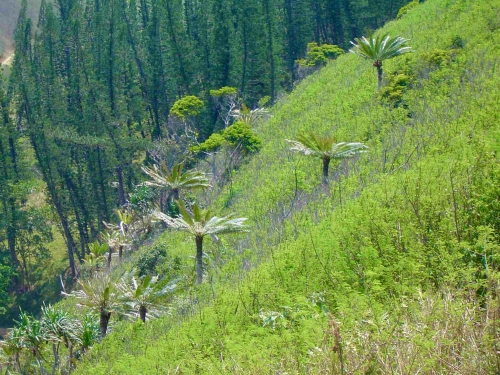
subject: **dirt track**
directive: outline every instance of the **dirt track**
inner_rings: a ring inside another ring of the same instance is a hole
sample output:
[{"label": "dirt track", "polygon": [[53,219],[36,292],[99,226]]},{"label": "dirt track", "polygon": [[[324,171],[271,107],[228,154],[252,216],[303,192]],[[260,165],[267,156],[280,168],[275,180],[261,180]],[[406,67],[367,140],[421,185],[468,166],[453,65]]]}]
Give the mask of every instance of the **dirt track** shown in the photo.
[{"label": "dirt track", "polygon": [[10,65],[12,63],[14,56],[13,52],[12,54],[7,57],[3,62],[0,63],[3,65]]}]

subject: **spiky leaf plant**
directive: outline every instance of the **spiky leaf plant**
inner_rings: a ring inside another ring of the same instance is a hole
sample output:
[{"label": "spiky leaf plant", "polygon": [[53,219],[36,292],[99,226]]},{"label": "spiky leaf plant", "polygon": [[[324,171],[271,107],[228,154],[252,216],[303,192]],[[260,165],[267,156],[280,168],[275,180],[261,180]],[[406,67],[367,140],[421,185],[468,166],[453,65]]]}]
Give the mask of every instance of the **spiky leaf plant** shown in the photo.
[{"label": "spiky leaf plant", "polygon": [[73,348],[75,344],[79,344],[80,340],[77,334],[78,328],[78,324],[69,316],[68,312],[59,309],[49,304],[48,306],[44,305],[42,308],[42,317],[41,321],[43,329],[46,334],[50,339],[49,341],[52,343],[52,348],[54,360],[52,368],[52,373],[55,374],[60,365],[59,348],[61,343],[67,348],[69,349],[69,357],[71,362],[73,355]]},{"label": "spiky leaf plant", "polygon": [[371,35],[367,37],[355,38],[355,42],[350,41],[353,46],[349,51],[373,62],[373,66],[377,68],[378,82],[378,89],[380,90],[382,86],[383,69],[382,68],[383,61],[411,52],[413,48],[407,45],[408,40],[401,37],[391,37],[387,34],[376,36]]},{"label": "spiky leaf plant", "polygon": [[138,317],[145,323],[147,314],[151,316],[158,316],[164,311],[163,306],[167,295],[171,293],[176,287],[175,281],[161,287],[158,276],[145,275],[140,277],[136,277],[136,270],[132,270],[130,273],[126,273],[121,279],[120,283],[116,285],[120,293],[120,297],[127,308],[127,315],[134,317]]},{"label": "spiky leaf plant", "polygon": [[80,285],[80,289],[76,290],[69,294],[62,293],[67,296],[73,296],[79,301],[78,305],[87,307],[93,311],[99,313],[101,338],[104,338],[106,335],[110,317],[112,313],[121,313],[123,310],[123,306],[115,287],[110,278],[109,275],[99,275],[87,281],[78,280],[78,284]]},{"label": "spiky leaf plant", "polygon": [[244,224],[247,218],[236,218],[232,215],[221,217],[215,216],[208,210],[203,210],[196,203],[192,207],[192,213],[188,211],[184,204],[180,201],[178,201],[180,217],[172,217],[156,211],[154,214],[158,219],[163,220],[166,224],[174,229],[184,231],[190,233],[195,239],[197,252],[196,253],[196,261],[197,283],[201,283],[203,276],[203,266],[202,262],[203,250],[203,240],[208,234],[213,240],[217,235],[224,234],[245,232],[249,230]]},{"label": "spiky leaf plant", "polygon": [[285,140],[291,144],[291,150],[310,156],[321,158],[323,162],[323,182],[327,184],[328,180],[329,166],[332,159],[336,160],[350,158],[357,154],[362,153],[367,151],[368,147],[362,143],[352,142],[349,143],[343,142],[336,143],[336,138],[332,136],[322,136],[318,135],[313,132],[297,135],[296,140]]},{"label": "spiky leaf plant", "polygon": [[269,111],[265,108],[258,108],[251,110],[243,105],[241,109],[235,109],[230,111],[229,116],[234,118],[235,122],[239,121],[247,124],[251,126],[255,126],[259,121],[268,118],[270,115]]},{"label": "spiky leaf plant", "polygon": [[145,185],[159,188],[163,193],[168,191],[167,200],[168,206],[173,196],[174,200],[178,200],[181,191],[195,190],[210,187],[209,180],[205,173],[195,170],[184,171],[184,163],[175,163],[171,170],[169,170],[164,162],[161,166],[155,165],[151,168],[142,165],[141,169],[154,181],[146,181]]}]

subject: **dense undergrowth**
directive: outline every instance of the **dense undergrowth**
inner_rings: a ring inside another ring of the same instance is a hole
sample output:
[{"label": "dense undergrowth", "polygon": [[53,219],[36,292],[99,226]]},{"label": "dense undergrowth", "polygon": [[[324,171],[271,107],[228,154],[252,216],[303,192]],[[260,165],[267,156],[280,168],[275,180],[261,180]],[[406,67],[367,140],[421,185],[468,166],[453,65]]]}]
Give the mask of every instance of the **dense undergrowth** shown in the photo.
[{"label": "dense undergrowth", "polygon": [[[500,165],[498,161],[499,143],[500,74],[498,67],[500,28],[500,1],[432,0],[413,8],[400,20],[390,23],[381,31],[411,39],[414,54],[385,63],[386,87],[379,95],[376,90],[376,74],[370,64],[349,53],[303,81],[292,94],[275,105],[272,118],[258,129],[263,149],[235,173],[224,192],[206,199],[215,210],[235,212],[250,219],[252,231],[246,235],[223,239],[223,243],[206,249],[207,274],[203,285],[183,288],[171,301],[170,315],[144,324],[122,322],[78,364],[76,374],[408,374],[490,374],[500,372],[500,323],[498,293]],[[368,153],[335,166],[328,188],[321,183],[319,161],[300,157],[289,151],[285,140],[310,129],[319,133],[335,133],[338,140],[362,142],[370,146]],[[149,254],[152,267],[175,278],[184,273],[194,281],[193,241],[180,233],[166,232],[156,243],[132,259],[144,268]],[[151,260],[160,254],[165,262],[158,264]]]}]

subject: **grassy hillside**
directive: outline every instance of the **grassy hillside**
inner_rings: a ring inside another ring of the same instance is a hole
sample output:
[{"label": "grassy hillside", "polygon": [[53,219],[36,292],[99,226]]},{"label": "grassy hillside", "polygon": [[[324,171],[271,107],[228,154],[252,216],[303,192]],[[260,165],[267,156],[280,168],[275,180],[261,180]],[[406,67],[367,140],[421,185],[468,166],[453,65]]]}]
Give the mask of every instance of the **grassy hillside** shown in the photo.
[{"label": "grassy hillside", "polygon": [[[388,89],[385,100],[376,91],[376,74],[371,64],[349,53],[307,79],[275,107],[272,118],[258,130],[265,143],[261,152],[237,172],[232,183],[213,205],[215,209],[248,217],[253,229],[248,235],[224,239],[224,246],[208,248],[210,266],[206,284],[178,295],[172,302],[171,315],[145,324],[120,323],[102,343],[94,347],[77,369],[76,374],[219,374],[450,373],[491,374],[500,370],[495,353],[499,344],[497,301],[494,291],[498,284],[498,206],[500,166],[498,162],[500,75],[497,67],[500,50],[500,1],[430,0],[410,11],[402,20],[390,23],[381,31],[409,38],[416,53],[384,63]],[[320,184],[321,162],[291,154],[285,141],[306,130],[336,134],[339,141],[362,141],[370,147],[369,153],[336,166],[329,189]],[[164,233],[157,246],[164,246],[171,257],[180,257],[190,264],[195,249],[191,239],[181,234]]]}]

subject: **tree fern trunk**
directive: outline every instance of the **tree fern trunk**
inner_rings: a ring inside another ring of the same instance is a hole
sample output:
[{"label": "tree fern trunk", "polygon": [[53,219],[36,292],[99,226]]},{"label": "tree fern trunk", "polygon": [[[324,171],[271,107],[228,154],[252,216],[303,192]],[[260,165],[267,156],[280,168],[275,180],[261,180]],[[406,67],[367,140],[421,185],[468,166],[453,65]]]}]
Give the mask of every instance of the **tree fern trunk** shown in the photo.
[{"label": "tree fern trunk", "polygon": [[327,184],[328,183],[329,167],[330,159],[323,159],[323,183]]},{"label": "tree fern trunk", "polygon": [[196,237],[196,246],[197,250],[196,255],[196,267],[197,279],[197,283],[200,284],[202,283],[203,271],[203,266],[202,261],[203,251],[202,247],[203,241],[203,237]]},{"label": "tree fern trunk", "polygon": [[104,309],[101,309],[100,314],[100,326],[101,338],[103,338],[105,337],[107,333],[107,329],[111,313],[112,312],[108,312]]},{"label": "tree fern trunk", "polygon": [[147,308],[144,306],[140,306],[139,312],[140,314],[140,318],[145,324],[146,320]]},{"label": "tree fern trunk", "polygon": [[380,64],[376,65],[377,70],[378,82],[378,90],[380,91],[382,87],[383,72],[382,67],[382,63],[378,63]]}]

